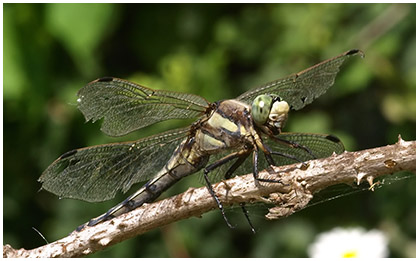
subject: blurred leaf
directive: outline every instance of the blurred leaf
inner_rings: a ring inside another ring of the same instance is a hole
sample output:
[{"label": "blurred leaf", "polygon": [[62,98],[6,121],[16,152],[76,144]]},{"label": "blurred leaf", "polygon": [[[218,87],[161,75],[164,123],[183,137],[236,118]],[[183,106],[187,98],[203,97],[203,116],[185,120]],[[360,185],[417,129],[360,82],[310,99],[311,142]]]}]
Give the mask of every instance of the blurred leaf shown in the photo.
[{"label": "blurred leaf", "polygon": [[187,92],[190,81],[194,73],[195,64],[193,58],[191,54],[186,52],[181,52],[168,56],[164,57],[161,62],[161,66],[162,76],[166,79],[164,80],[169,84],[163,88],[167,89],[175,89],[181,92]]},{"label": "blurred leaf", "polygon": [[107,34],[111,33],[112,24],[115,23],[115,10],[113,5],[109,4],[48,4],[46,10],[46,24],[52,34],[59,39],[72,55],[79,68],[79,72],[89,75],[96,73],[99,66],[94,56],[95,50]]},{"label": "blurred leaf", "polygon": [[3,32],[7,37],[3,37],[3,49],[4,47],[3,56],[3,63],[4,69],[3,73],[4,77],[3,88],[3,94],[5,99],[14,99],[21,98],[18,96],[23,95],[24,85],[28,80],[25,73],[22,63],[22,54],[19,49],[18,39],[17,22],[15,19],[17,14],[16,12],[17,10],[6,4],[4,7],[3,28]]},{"label": "blurred leaf", "polygon": [[230,45],[234,43],[234,41],[237,41],[239,32],[238,31],[236,25],[232,19],[228,18],[224,18],[219,20],[216,25],[215,32],[215,40],[222,44]]},{"label": "blurred leaf", "polygon": [[300,117],[294,117],[293,116],[292,111],[289,117],[293,117],[292,119],[290,119],[285,128],[285,131],[296,132],[319,133],[323,133],[327,134],[330,130],[331,122],[329,117],[325,113],[317,111],[312,111],[305,113],[298,115]]},{"label": "blurred leaf", "polygon": [[409,120],[414,121],[416,117],[416,100],[414,95],[408,95],[404,96],[393,94],[394,95],[388,94],[384,99],[382,103],[381,108],[385,117],[391,122],[395,124],[398,124],[404,121]]},{"label": "blurred leaf", "polygon": [[349,64],[342,69],[346,72],[336,79],[336,83],[337,87],[330,91],[338,94],[338,97],[348,95],[354,93],[359,92],[368,87],[368,83],[371,78],[371,72],[368,67],[366,63],[366,58],[362,59],[356,59],[356,61],[351,61],[351,64]]}]

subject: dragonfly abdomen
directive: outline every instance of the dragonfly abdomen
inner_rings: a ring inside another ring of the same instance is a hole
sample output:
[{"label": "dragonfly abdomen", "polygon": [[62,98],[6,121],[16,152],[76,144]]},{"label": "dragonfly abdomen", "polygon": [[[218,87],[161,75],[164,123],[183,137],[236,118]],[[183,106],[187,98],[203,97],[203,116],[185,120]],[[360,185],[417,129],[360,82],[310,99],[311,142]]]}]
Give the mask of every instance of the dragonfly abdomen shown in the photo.
[{"label": "dragonfly abdomen", "polygon": [[[164,192],[167,188],[171,186],[179,180],[174,178],[168,173],[157,178],[153,179],[146,183],[143,187],[123,201],[106,212],[106,213],[95,219],[90,220],[87,224],[89,226],[93,226],[99,223],[113,218],[128,212],[146,203],[152,202]],[[78,228],[79,231],[83,226]]]},{"label": "dragonfly abdomen", "polygon": [[[166,165],[156,175],[156,177],[150,180],[137,191],[122,202],[109,210],[104,214],[95,219],[90,220],[87,224],[89,226],[93,226],[101,222],[108,220],[137,208],[146,203],[152,202],[162,194],[166,190],[182,178],[194,173],[200,170],[207,164],[209,157],[208,155],[201,155],[195,148],[194,139],[187,139],[179,145]],[[84,225],[77,227],[77,231],[80,231],[84,226]]]}]

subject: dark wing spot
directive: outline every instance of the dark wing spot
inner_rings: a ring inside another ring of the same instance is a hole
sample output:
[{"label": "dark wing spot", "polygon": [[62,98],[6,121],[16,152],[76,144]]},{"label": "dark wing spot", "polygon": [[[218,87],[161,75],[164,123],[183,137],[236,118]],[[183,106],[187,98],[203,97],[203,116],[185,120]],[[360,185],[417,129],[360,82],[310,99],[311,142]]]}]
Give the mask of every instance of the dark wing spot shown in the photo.
[{"label": "dark wing spot", "polygon": [[325,137],[327,139],[331,141],[336,143],[340,142],[340,139],[337,137],[333,135],[329,135]]},{"label": "dark wing spot", "polygon": [[69,151],[60,156],[60,159],[63,159],[71,156],[77,153],[77,149],[76,149]]},{"label": "dark wing spot", "polygon": [[108,82],[113,81],[114,78],[112,77],[103,77],[98,79],[97,78],[97,82]]},{"label": "dark wing spot", "polygon": [[356,54],[360,51],[357,49],[353,49],[349,51],[345,54],[347,55],[351,55]]},{"label": "dark wing spot", "polygon": [[306,103],[305,102],[307,99],[307,97],[302,97],[301,99],[302,103]]}]

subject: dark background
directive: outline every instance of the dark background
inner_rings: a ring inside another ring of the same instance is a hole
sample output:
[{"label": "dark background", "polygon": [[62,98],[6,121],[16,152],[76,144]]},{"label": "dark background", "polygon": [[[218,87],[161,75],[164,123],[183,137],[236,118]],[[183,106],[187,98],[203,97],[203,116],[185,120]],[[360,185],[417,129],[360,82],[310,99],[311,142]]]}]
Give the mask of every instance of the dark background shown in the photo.
[{"label": "dark background", "polygon": [[[44,191],[38,192],[40,185],[37,180],[45,168],[63,153],[75,148],[118,141],[135,139],[189,124],[184,121],[170,121],[154,125],[120,139],[107,137],[99,131],[100,123],[86,123],[76,106],[76,92],[87,83],[101,76],[114,76],[127,79],[155,89],[165,89],[197,94],[211,101],[235,97],[253,87],[304,69],[316,63],[354,48],[363,49],[366,58],[354,57],[344,64],[333,87],[324,95],[302,110],[291,112],[285,131],[331,133],[340,137],[349,151],[353,151],[396,143],[398,134],[406,140],[415,140],[416,93],[416,49],[415,4],[122,4],[3,4],[4,79],[3,96],[3,242],[18,248],[32,249],[46,243],[31,227],[38,229],[50,242],[66,236],[79,225],[104,212],[124,199],[124,195],[105,203],[93,204],[61,198]],[[338,189],[331,192],[346,195],[333,200],[327,195],[319,203],[282,220],[266,221],[263,216],[267,210],[265,206],[250,207],[250,217],[259,232],[253,236],[239,208],[233,208],[226,213],[237,228],[228,229],[218,211],[213,211],[200,218],[190,218],[150,232],[114,246],[93,256],[102,257],[306,257],[307,247],[318,233],[337,227],[361,226],[367,229],[380,229],[389,237],[391,257],[415,257],[416,215],[415,210],[415,176],[406,174],[387,177],[386,184],[374,192],[358,189],[353,193]],[[191,186],[203,186],[190,178],[180,182],[162,196],[167,197],[184,191]]]}]

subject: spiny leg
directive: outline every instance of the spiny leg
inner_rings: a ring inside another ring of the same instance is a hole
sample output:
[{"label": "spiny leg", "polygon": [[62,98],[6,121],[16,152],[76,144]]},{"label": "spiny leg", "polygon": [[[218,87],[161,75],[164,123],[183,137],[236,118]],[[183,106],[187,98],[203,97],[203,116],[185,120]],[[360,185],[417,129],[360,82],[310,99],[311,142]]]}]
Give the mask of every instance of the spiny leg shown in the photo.
[{"label": "spiny leg", "polygon": [[247,209],[245,207],[245,203],[243,202],[241,203],[240,204],[241,208],[245,216],[247,221],[248,221],[248,223],[250,226],[253,233],[256,234],[256,231],[252,223],[251,222],[250,218],[249,218]]},{"label": "spiny leg", "polygon": [[[253,152],[253,175],[257,185],[259,181],[266,182],[277,183],[281,183],[281,181],[277,180],[267,179],[261,178],[259,177],[258,164],[258,151],[256,150],[254,151]],[[267,159],[270,158],[272,159],[270,155],[267,158]],[[268,161],[269,163],[269,160]]]},{"label": "spiny leg", "polygon": [[[304,165],[305,166],[307,166],[307,164],[302,160],[292,155],[276,151],[272,151],[268,146],[264,145],[268,152],[268,154],[265,154],[265,156],[270,155],[268,156],[272,159],[271,155],[276,155],[287,158],[291,159]],[[271,162],[270,164],[272,165]],[[314,156],[313,154],[312,156]]]},{"label": "spiny leg", "polygon": [[259,151],[255,150],[253,152],[253,173],[254,179],[258,181],[259,180],[258,177],[258,152]]},{"label": "spiny leg", "polygon": [[[258,183],[258,181],[276,183],[281,183],[281,181],[277,180],[267,179],[261,178],[259,177],[258,164],[258,150],[254,150],[253,153],[253,174],[254,178]],[[269,151],[264,152],[266,156],[267,154],[266,158],[269,164],[271,164],[270,160],[274,161],[273,160],[270,154],[272,153]]]},{"label": "spiny leg", "polygon": [[236,152],[228,155],[211,164],[204,169],[204,177],[206,184],[207,188],[209,192],[216,202],[218,207],[219,208],[226,223],[230,228],[235,228],[229,222],[225,214],[225,212],[223,206],[218,197],[215,193],[210,182],[208,177],[208,173],[212,170],[236,158],[239,158],[229,169],[226,174],[231,175],[236,170],[239,165],[240,164],[235,164],[238,162],[242,163],[249,153],[247,150],[241,150],[243,151]]},{"label": "spiny leg", "polygon": [[208,178],[207,173],[204,169],[204,178],[206,182],[207,190],[208,188],[209,192],[216,202],[218,207],[219,208],[226,223],[230,228],[234,228],[234,226],[230,224],[225,214],[224,208],[223,207],[219,199],[216,195]]},{"label": "spiny leg", "polygon": [[[250,153],[250,152],[246,154],[245,154],[237,159],[235,163],[228,169],[225,175],[225,179],[229,179],[234,172],[246,159]],[[245,203],[243,202],[239,204],[241,205],[240,206],[253,233],[256,233],[255,229],[248,215],[248,212],[245,207]]]},{"label": "spiny leg", "polygon": [[300,159],[292,155],[280,152],[274,151],[270,151],[270,154],[276,155],[291,159],[303,164],[306,165],[306,163]]},{"label": "spiny leg", "polygon": [[239,157],[236,161],[227,171],[225,175],[225,179],[229,179],[238,167],[245,161],[249,154],[244,154],[243,156]]},{"label": "spiny leg", "polygon": [[[267,161],[271,166],[275,166],[274,159],[273,161],[272,155],[276,155],[291,159],[306,165],[306,163],[300,159],[292,155],[276,151],[272,151],[268,146],[263,143],[261,143],[263,152]],[[254,165],[253,173],[255,180],[264,182],[279,183],[283,183],[279,180],[265,179],[259,178],[259,174],[257,164],[258,166],[258,153],[257,149],[254,150],[253,161],[253,167]]]},{"label": "spiny leg", "polygon": [[301,149],[308,153],[309,154],[313,157],[313,159],[317,158],[312,152],[310,149],[303,145],[301,145],[295,142],[283,139],[276,136],[270,135],[269,137],[273,139],[275,142],[280,143],[293,148]]}]

